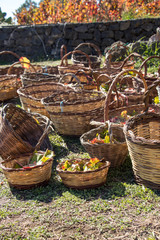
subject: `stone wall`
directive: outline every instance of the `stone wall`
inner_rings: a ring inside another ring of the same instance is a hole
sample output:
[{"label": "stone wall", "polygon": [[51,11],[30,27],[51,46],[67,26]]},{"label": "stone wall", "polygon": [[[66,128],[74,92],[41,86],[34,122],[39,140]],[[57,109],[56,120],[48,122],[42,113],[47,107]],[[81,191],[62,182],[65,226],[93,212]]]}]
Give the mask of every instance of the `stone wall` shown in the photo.
[{"label": "stone wall", "polygon": [[[53,24],[25,26],[18,25],[6,26],[0,26],[0,51],[9,50],[15,52],[21,56],[25,56],[32,60],[47,59],[60,59],[60,48],[64,43],[67,47],[67,51],[71,51],[78,45],[83,42],[91,42],[97,45],[101,50],[104,54],[104,49],[109,46],[114,42],[120,40],[126,43],[129,43],[137,41],[143,38],[143,40],[148,40],[151,35],[155,34],[157,26],[160,26],[160,18],[149,18],[143,19],[109,22],[87,23],[83,23],[76,24],[70,23],[60,24]],[[11,56],[4,55],[0,57],[0,62],[3,62],[7,60],[13,60]]]}]

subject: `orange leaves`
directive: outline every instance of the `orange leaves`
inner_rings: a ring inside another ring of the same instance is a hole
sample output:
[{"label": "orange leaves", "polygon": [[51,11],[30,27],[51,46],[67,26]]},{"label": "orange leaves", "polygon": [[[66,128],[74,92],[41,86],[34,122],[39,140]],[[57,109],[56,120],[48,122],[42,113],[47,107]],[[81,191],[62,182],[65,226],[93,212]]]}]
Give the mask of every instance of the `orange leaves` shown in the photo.
[{"label": "orange leaves", "polygon": [[106,21],[113,20],[122,19],[123,13],[129,11],[133,12],[134,17],[142,17],[148,15],[158,16],[160,11],[160,0],[146,0],[148,1],[140,0],[135,1],[133,0],[101,0],[99,4],[97,0],[62,0],[64,1],[58,0],[45,0],[39,3],[39,7],[35,8],[32,4],[29,10],[24,8],[20,13],[16,13],[15,16],[17,19],[18,24],[40,24],[47,23],[70,22],[85,22]]}]

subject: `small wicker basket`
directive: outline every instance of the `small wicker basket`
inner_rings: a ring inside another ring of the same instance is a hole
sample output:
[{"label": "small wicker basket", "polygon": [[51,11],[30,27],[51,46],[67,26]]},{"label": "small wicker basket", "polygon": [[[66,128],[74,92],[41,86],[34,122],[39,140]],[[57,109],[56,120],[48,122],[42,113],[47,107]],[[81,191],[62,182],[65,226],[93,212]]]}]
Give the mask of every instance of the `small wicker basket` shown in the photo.
[{"label": "small wicker basket", "polygon": [[[14,167],[17,161],[22,165],[28,165],[30,159],[32,155],[32,153],[28,154],[24,154],[20,156],[13,158],[15,159],[3,161],[0,165],[7,180],[10,186],[19,189],[28,189],[39,186],[44,185],[46,185],[50,179],[52,171],[52,168],[53,158],[51,158],[44,163],[40,165],[35,165],[35,166],[23,169],[24,168],[19,168],[17,169]],[[39,153],[44,153],[42,152],[41,152]]]},{"label": "small wicker basket", "polygon": [[[101,168],[95,170],[89,171],[78,171],[74,172],[68,171],[63,171],[60,167],[64,164],[62,163],[58,164],[57,168],[56,169],[62,180],[62,181],[67,187],[79,189],[93,188],[98,187],[106,183],[107,175],[110,165],[111,164],[107,161]],[[70,161],[74,161],[75,159],[73,160],[68,160]],[[86,160],[88,160],[87,158]]]},{"label": "small wicker basket", "polygon": [[134,173],[137,182],[151,188],[156,189],[160,189],[160,109],[158,107],[159,113],[149,112],[147,111],[149,106],[149,96],[154,89],[160,84],[160,80],[157,80],[153,85],[149,86],[147,91],[146,91],[144,100],[145,102],[145,112],[134,117],[128,120],[124,127],[124,132],[126,139]]},{"label": "small wicker basket", "polygon": [[108,161],[111,163],[111,167],[117,167],[123,164],[125,160],[128,153],[128,150],[122,128],[116,125],[112,125],[109,129],[109,131],[116,140],[116,143],[113,142],[109,143],[97,143],[93,144],[89,142],[96,137],[97,133],[99,134],[105,130],[109,128],[107,122],[105,125],[103,124],[97,128],[95,128],[85,133],[80,137],[80,141],[83,146],[87,152],[88,152],[91,157],[96,157],[99,159],[105,159],[103,160]]}]

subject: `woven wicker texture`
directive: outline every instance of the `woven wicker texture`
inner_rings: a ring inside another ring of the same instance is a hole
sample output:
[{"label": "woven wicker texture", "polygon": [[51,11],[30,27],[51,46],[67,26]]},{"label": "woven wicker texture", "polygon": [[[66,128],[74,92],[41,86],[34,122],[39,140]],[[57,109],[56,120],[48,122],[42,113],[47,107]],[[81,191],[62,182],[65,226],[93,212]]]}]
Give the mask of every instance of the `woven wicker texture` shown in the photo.
[{"label": "woven wicker texture", "polygon": [[[159,56],[151,56],[149,57],[145,60],[144,60],[139,69],[139,70],[141,73],[143,68],[144,68],[144,72],[143,74],[146,81],[147,85],[148,86],[152,85],[154,82],[155,81],[158,79],[158,75],[160,74],[160,64],[159,65],[159,67],[155,73],[153,74],[149,74],[148,72],[149,64],[150,62],[151,64],[152,60],[156,59],[159,60],[159,62],[160,63],[160,58]],[[153,92],[152,90],[152,94],[150,96],[151,100],[152,99],[157,96],[157,92],[155,88]],[[154,65],[154,61],[153,61],[152,65]]]},{"label": "woven wicker texture", "polygon": [[14,167],[17,161],[24,166],[25,165],[27,165],[31,156],[31,154],[27,154],[29,155],[25,155],[19,156],[19,157],[9,161],[4,161],[1,163],[1,167],[6,178],[10,186],[15,187],[18,189],[30,189],[30,188],[45,184],[48,182],[51,176],[53,159],[51,159],[47,160],[44,164],[35,166],[31,168],[26,169],[20,168],[17,169],[15,168]]},{"label": "woven wicker texture", "polygon": [[[76,51],[72,51],[64,55],[61,60],[61,64],[58,67],[59,73],[62,77],[65,73],[72,73],[76,74],[79,78],[81,82],[86,82],[86,76],[80,72],[78,74],[77,71],[79,71],[81,68],[87,75],[92,76],[91,60],[90,60],[89,56],[85,53],[79,50],[74,50]],[[68,64],[67,57],[72,54],[74,53],[78,53],[84,56],[88,59],[89,65],[88,67],[85,67],[84,64],[81,63],[77,64]],[[68,76],[68,81],[71,81],[71,76]]]},{"label": "woven wicker texture", "polygon": [[[0,101],[3,101],[11,99],[18,96],[17,91],[17,89],[21,86],[21,82],[18,79],[18,78],[23,71],[23,69],[21,68],[15,68],[11,75],[8,74],[9,67],[1,67],[0,70]],[[19,59],[19,56],[15,53],[11,51],[2,51],[1,53],[0,51],[0,55],[9,54],[10,54]]]},{"label": "woven wicker texture", "polygon": [[[102,167],[98,169],[95,170],[82,172],[82,171],[73,172],[69,171],[65,171],[61,170],[62,163],[59,164],[56,169],[62,180],[62,181],[67,187],[79,189],[93,188],[98,187],[102,185],[106,182],[108,170],[109,170],[110,164],[109,162],[105,162],[107,163]],[[72,161],[74,160],[70,160],[68,161]]]},{"label": "woven wicker texture", "polygon": [[40,150],[41,149],[42,150],[51,149],[51,145],[48,138],[47,134],[49,123],[50,122],[46,123],[47,129],[43,130],[43,129],[31,115],[22,109],[15,106],[16,105],[10,104],[6,104],[2,109],[0,125],[0,155],[3,159],[4,160],[8,158],[13,158],[24,153],[33,152],[36,146],[37,147],[41,144]]},{"label": "woven wicker texture", "polygon": [[[110,60],[105,63],[104,62],[104,66],[100,68],[97,68],[93,69],[93,77],[94,77],[96,81],[100,74],[106,74],[111,77],[113,78],[119,73],[123,70],[129,69],[133,69],[135,68],[134,64],[136,63],[132,61],[129,60],[133,58],[135,59],[139,58],[143,61],[144,61],[143,57],[140,55],[136,53],[132,53],[122,61],[118,62],[109,62],[112,60]],[[105,78],[104,77],[104,81],[102,77],[101,76],[101,81],[104,82],[105,82]],[[111,59],[111,54],[110,57]]]},{"label": "woven wicker texture", "polygon": [[99,134],[105,130],[106,129],[108,129],[108,125],[106,123],[105,127],[104,124],[97,128],[95,128],[85,133],[80,137],[80,141],[83,146],[87,152],[88,152],[91,157],[96,157],[100,159],[103,159],[110,162],[111,163],[111,167],[117,167],[123,164],[128,153],[128,149],[127,146],[123,132],[123,130],[121,127],[114,125],[111,126],[112,134],[114,138],[115,138],[117,142],[115,143],[97,143],[93,144],[88,141],[90,141],[94,138],[95,138],[97,133],[99,133]]},{"label": "woven wicker texture", "polygon": [[46,81],[48,82],[30,85],[21,88],[17,91],[20,98],[21,103],[24,109],[27,110],[29,109],[31,112],[35,112],[39,113],[48,117],[50,117],[44,106],[41,102],[41,99],[49,96],[53,94],[53,93],[57,93],[60,91],[65,91],[68,87],[62,84],[53,82],[50,82]]},{"label": "woven wicker texture", "polygon": [[55,82],[59,82],[60,78],[60,75],[56,74],[40,73],[23,73],[25,74],[21,75],[22,86],[25,87],[29,85],[35,85],[40,83]]},{"label": "woven wicker texture", "polygon": [[[134,174],[137,182],[151,188],[160,189],[160,107],[159,109],[159,113],[147,112],[147,111],[142,114],[140,114],[132,118],[125,124],[124,128],[124,132],[126,139],[130,156],[131,157]],[[145,109],[147,110],[149,105],[148,106],[149,100],[149,96],[155,87],[160,84],[160,80],[159,80],[149,87],[145,94]]]},{"label": "woven wicker texture", "polygon": [[[80,63],[84,64],[85,67],[89,67],[89,65],[90,67],[89,62],[85,55],[80,55],[76,54],[76,50],[78,50],[78,49],[82,51],[83,52],[85,52],[86,49],[86,54],[89,56],[91,63],[91,67],[92,69],[97,68],[99,68],[101,64],[102,60],[102,55],[100,50],[98,46],[92,43],[82,43],[80,44],[75,48],[73,53],[72,54],[71,59],[74,65],[75,64],[82,64]],[[95,54],[94,55],[89,53],[89,55],[87,54],[89,50],[91,53],[92,51],[90,50],[94,50],[95,52]]]},{"label": "woven wicker texture", "polygon": [[103,111],[103,106],[105,98],[105,94],[104,96],[101,92],[95,91],[96,92],[84,90],[82,91],[77,91],[77,92],[73,90],[73,91],[60,92],[49,97],[42,99],[42,102],[50,115],[50,117],[55,127],[59,133],[66,135],[80,135],[91,128],[90,124],[89,123],[92,119],[100,117],[102,117]]},{"label": "woven wicker texture", "polygon": [[[116,109],[110,110],[109,108],[111,96],[112,92],[116,86],[116,83],[119,82],[119,78],[129,72],[131,70],[125,70],[119,73],[111,84],[109,88],[107,96],[105,102],[104,115],[104,119],[105,121],[109,120],[109,118],[116,116],[118,116],[122,111],[127,110],[128,113],[132,113],[134,109],[137,112],[141,111],[143,108],[143,103],[138,104],[141,98],[141,102],[143,98],[143,94],[142,93],[138,94],[139,93],[132,94],[134,93],[128,93],[128,97],[127,95],[128,100],[128,104],[125,105],[127,106],[119,107],[114,108]],[[144,86],[144,89],[147,90],[147,85],[143,76],[141,73],[134,69],[133,68],[132,73],[138,74],[138,75],[143,82]],[[127,79],[128,81],[128,78]],[[126,93],[125,94],[126,96]]]}]

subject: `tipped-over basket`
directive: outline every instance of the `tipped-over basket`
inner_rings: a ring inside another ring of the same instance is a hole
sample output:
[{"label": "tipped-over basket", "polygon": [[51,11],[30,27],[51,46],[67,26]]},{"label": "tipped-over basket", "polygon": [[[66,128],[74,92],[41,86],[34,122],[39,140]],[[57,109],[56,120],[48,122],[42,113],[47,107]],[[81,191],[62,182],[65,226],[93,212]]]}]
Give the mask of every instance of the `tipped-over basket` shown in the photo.
[{"label": "tipped-over basket", "polygon": [[83,146],[87,152],[88,152],[91,157],[96,157],[99,159],[105,159],[103,160],[108,161],[111,163],[111,167],[117,167],[123,164],[125,160],[128,153],[128,150],[122,128],[116,125],[111,125],[109,129],[110,129],[109,132],[112,132],[112,136],[116,139],[116,142],[102,143],[91,143],[90,141],[97,137],[96,136],[96,135],[101,133],[108,129],[108,125],[106,121],[106,124],[104,124],[85,133],[80,137],[80,141]]},{"label": "tipped-over basket", "polygon": [[2,109],[2,110],[0,118],[0,156],[1,156],[3,160],[5,160],[9,158],[12,159],[16,156],[23,155],[21,154],[33,152],[40,139],[41,139],[41,145],[40,149],[43,150],[48,149],[46,148],[51,149],[52,147],[49,140],[47,135],[48,129],[50,125],[50,122],[48,118],[46,118],[46,126],[45,130],[43,129],[31,115],[24,110],[10,103],[10,104],[5,105]]},{"label": "tipped-over basket", "polygon": [[[57,168],[56,169],[62,180],[62,181],[67,187],[79,189],[93,188],[98,187],[106,183],[107,175],[110,165],[110,164],[107,160],[103,166],[97,169],[89,171],[66,171],[62,170],[61,166],[63,165],[63,162],[58,164]],[[67,160],[70,162],[75,160],[75,159],[73,160]],[[77,159],[77,161],[81,161],[81,159]],[[88,160],[87,158],[86,160]]]},{"label": "tipped-over basket", "polygon": [[85,132],[91,129],[90,122],[92,119],[96,119],[103,116],[103,107],[105,96],[103,93],[97,91],[93,92],[93,91],[84,90],[78,91],[71,90],[69,91],[56,93],[51,96],[42,99],[42,102],[48,112],[56,130],[61,134],[66,135],[75,135],[80,136]]},{"label": "tipped-over basket", "polygon": [[[32,167],[20,168],[14,168],[17,163],[17,162],[24,166],[29,164],[29,160],[32,155],[32,153],[27,153],[29,154],[24,154],[15,158],[11,160],[8,160],[1,162],[1,167],[6,178],[10,186],[14,187],[18,189],[29,189],[33,187],[41,186],[42,185],[46,185],[50,179],[52,171],[52,168],[53,158],[48,159],[46,162],[40,165],[36,165]],[[45,153],[40,151],[39,153]]]},{"label": "tipped-over basket", "polygon": [[151,188],[160,189],[160,108],[159,108],[159,113],[149,112],[147,111],[149,106],[149,96],[152,91],[160,84],[160,80],[157,80],[153,85],[149,86],[145,94],[145,112],[134,117],[128,120],[124,127],[124,132],[126,139],[134,173],[137,182]]}]

